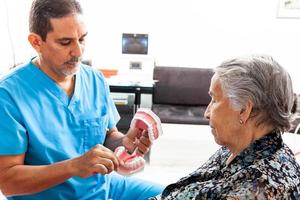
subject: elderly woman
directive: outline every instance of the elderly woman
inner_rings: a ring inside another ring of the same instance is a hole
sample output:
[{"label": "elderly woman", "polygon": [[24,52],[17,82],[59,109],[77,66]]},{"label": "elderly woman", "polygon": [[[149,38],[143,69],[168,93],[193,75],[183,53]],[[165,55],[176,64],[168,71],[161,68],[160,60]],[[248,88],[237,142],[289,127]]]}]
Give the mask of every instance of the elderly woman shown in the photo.
[{"label": "elderly woman", "polygon": [[268,56],[252,56],[233,59],[225,62],[215,69],[215,73],[212,78],[209,93],[211,101],[205,113],[205,117],[209,120],[211,130],[216,142],[222,146],[207,162],[193,173],[166,187],[162,194],[152,199],[300,199],[300,167],[295,160],[294,156],[288,146],[283,143],[281,134],[290,129],[291,113],[293,98],[292,82],[289,75],[278,63]]}]

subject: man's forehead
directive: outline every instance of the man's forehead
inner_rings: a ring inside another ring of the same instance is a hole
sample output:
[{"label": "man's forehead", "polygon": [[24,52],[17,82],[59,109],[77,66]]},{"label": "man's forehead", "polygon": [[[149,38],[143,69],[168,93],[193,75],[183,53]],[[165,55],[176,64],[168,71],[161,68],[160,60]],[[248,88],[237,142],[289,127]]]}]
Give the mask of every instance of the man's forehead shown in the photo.
[{"label": "man's forehead", "polygon": [[52,32],[62,33],[70,33],[75,31],[77,32],[81,32],[85,33],[87,32],[85,22],[84,24],[83,18],[79,15],[75,14],[77,15],[71,15],[59,18],[52,18],[50,19],[50,23],[52,27]]}]

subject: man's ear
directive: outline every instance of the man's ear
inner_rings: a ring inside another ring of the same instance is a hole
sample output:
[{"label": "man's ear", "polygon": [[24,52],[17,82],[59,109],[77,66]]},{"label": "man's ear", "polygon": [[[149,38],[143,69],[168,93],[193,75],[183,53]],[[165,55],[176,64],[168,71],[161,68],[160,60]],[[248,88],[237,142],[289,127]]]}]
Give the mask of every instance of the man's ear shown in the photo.
[{"label": "man's ear", "polygon": [[250,117],[253,107],[253,103],[248,99],[244,107],[241,109],[240,114],[240,119],[244,122],[246,122]]},{"label": "man's ear", "polygon": [[28,40],[32,47],[39,53],[41,49],[42,39],[38,34],[34,33],[30,33],[28,36]]}]

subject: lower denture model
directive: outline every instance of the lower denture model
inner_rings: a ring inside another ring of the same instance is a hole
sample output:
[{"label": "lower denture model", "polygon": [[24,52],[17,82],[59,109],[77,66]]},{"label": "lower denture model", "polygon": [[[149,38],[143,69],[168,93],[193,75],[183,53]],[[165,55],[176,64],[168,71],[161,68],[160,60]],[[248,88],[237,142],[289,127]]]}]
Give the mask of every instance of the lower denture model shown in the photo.
[{"label": "lower denture model", "polygon": [[[152,143],[162,134],[161,122],[158,116],[151,111],[150,109],[140,108],[136,113],[131,122],[130,127],[132,128],[136,128],[142,130],[146,130],[148,133],[149,138]],[[127,150],[126,150],[124,146],[120,146],[115,149],[115,154],[119,159],[124,161],[123,165],[119,166],[118,173],[128,175],[132,174],[141,170],[145,167],[145,159],[141,156],[137,155],[135,150],[131,155]]]}]

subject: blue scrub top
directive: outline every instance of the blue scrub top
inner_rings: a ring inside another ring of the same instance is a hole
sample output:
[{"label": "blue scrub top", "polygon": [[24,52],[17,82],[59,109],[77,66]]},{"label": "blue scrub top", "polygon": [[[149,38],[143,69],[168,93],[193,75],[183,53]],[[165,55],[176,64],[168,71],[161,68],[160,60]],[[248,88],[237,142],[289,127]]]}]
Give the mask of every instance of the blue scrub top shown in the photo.
[{"label": "blue scrub top", "polygon": [[[120,117],[109,93],[109,86],[105,81],[102,74],[88,66],[82,65],[76,75],[76,82],[73,96],[70,99],[63,90],[50,78],[40,70],[31,62],[19,67],[8,75],[0,79],[0,155],[11,155],[26,154],[25,159],[25,165],[46,165],[72,158],[80,156],[89,150],[97,144],[104,144],[107,129],[115,127]],[[102,175],[98,174],[87,178],[72,177],[65,182],[40,193],[33,195],[13,197],[7,199],[37,199],[41,200],[66,199],[106,199],[107,195],[107,188],[112,175]]]}]

